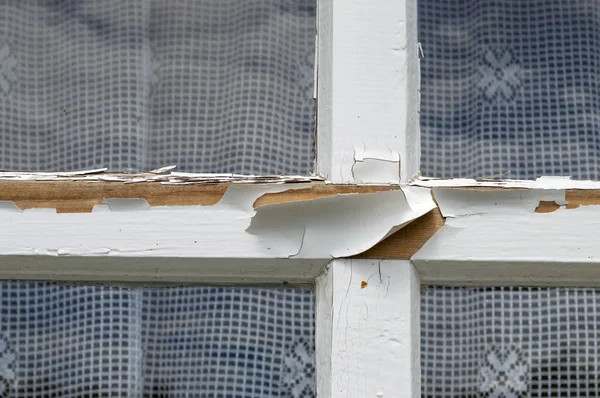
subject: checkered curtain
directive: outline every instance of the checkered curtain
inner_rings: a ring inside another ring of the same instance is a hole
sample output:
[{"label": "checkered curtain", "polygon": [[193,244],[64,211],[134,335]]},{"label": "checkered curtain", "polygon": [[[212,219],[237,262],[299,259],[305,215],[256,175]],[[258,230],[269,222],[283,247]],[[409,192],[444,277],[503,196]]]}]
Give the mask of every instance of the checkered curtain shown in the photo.
[{"label": "checkered curtain", "polygon": [[63,171],[108,167],[111,171],[146,170],[176,164],[179,171],[214,173],[273,174],[309,175],[314,169],[314,73],[316,18],[316,0],[0,0],[0,170]]},{"label": "checkered curtain", "polygon": [[194,287],[132,288],[112,286],[66,285],[37,282],[0,282],[0,397],[46,398],[51,397],[200,397],[261,398],[266,397],[313,398],[315,389],[314,318],[314,300],[312,291],[300,288],[246,288]]},{"label": "checkered curtain", "polygon": [[600,5],[598,0],[418,0],[419,39],[422,47],[421,74],[422,173],[426,176],[451,178],[460,177],[533,179],[545,175],[571,176],[575,179],[600,179]]},{"label": "checkered curtain", "polygon": [[470,288],[426,287],[422,291],[421,336],[422,398],[497,398],[600,397],[600,291],[596,289],[574,288]]}]

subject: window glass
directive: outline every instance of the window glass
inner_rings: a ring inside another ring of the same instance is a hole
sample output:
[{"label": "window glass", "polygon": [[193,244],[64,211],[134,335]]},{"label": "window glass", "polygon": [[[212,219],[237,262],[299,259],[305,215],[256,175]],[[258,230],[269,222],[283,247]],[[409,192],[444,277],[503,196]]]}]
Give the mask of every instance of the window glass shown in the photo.
[{"label": "window glass", "polygon": [[487,397],[583,397],[600,395],[600,291],[596,289],[576,288],[530,288],[508,287],[473,288],[427,287],[422,291],[421,336],[422,397],[440,398]]},{"label": "window glass", "polygon": [[67,171],[108,167],[110,171],[141,171],[171,165],[183,172],[309,175],[314,169],[314,77],[316,6],[315,0],[68,0],[63,1],[1,0],[0,5],[0,169],[27,171]]},{"label": "window glass", "polygon": [[190,287],[132,288],[113,286],[57,284],[41,282],[0,282],[0,397],[179,397],[184,396],[207,397],[313,397],[315,382],[314,325],[314,299],[312,290],[302,288]]},{"label": "window glass", "polygon": [[422,175],[430,177],[507,178],[534,179],[544,175],[571,176],[575,179],[600,180],[600,3],[596,0],[538,0],[418,0],[419,38],[423,51],[421,62],[421,95]]}]

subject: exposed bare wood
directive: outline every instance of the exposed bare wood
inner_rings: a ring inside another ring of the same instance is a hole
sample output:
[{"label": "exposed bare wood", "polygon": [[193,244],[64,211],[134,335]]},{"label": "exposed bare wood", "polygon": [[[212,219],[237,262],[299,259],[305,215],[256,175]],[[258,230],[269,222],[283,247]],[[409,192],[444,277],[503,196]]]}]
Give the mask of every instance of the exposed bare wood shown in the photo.
[{"label": "exposed bare wood", "polygon": [[[0,181],[0,201],[13,201],[20,209],[41,208],[56,208],[58,213],[90,212],[95,204],[100,204],[104,198],[144,198],[151,206],[178,205],[214,205],[219,201],[230,184],[176,185],[169,185],[152,182],[129,184],[106,182],[86,182],[70,181],[44,182]],[[404,228],[357,257],[377,259],[409,259],[444,225],[444,219],[437,209],[414,221]],[[363,194],[389,190],[399,188],[392,186],[366,186],[326,184],[316,182],[310,188],[289,190],[283,192],[265,194],[254,203],[255,207],[270,204],[309,200],[341,194]],[[567,210],[581,206],[600,205],[600,190],[570,190],[566,192]],[[556,203],[543,201],[535,212],[551,212],[560,208]],[[482,190],[495,189],[483,187]]]},{"label": "exposed bare wood", "polygon": [[566,193],[566,200],[568,203],[567,208],[574,208],[579,206],[594,205],[600,205],[600,190],[568,190]]},{"label": "exposed bare wood", "polygon": [[254,207],[270,204],[285,203],[295,201],[309,200],[326,197],[333,196],[340,194],[365,194],[398,189],[398,186],[376,186],[364,185],[362,186],[352,185],[315,184],[312,187],[304,189],[284,191],[284,192],[266,194],[257,199],[254,204]]},{"label": "exposed bare wood", "polygon": [[[84,182],[74,181],[42,182],[0,181],[0,201],[13,201],[20,209],[43,208],[55,208],[60,213],[68,213],[91,212],[94,205],[102,203],[103,198],[143,198],[152,206],[199,205],[214,205],[219,201],[230,184],[178,185],[170,185],[153,182],[127,184],[110,182]],[[330,185],[315,182],[311,188],[292,190],[275,194],[267,194],[261,197],[255,202],[255,206],[304,200],[308,200],[340,194],[369,193],[394,189],[398,187],[383,186]]]},{"label": "exposed bare wood", "polygon": [[537,213],[548,213],[553,212],[559,209],[560,205],[553,201],[540,201],[539,205],[538,206],[535,211]]},{"label": "exposed bare wood", "polygon": [[444,220],[438,208],[415,220],[402,229],[355,258],[374,259],[410,259],[414,253],[416,253],[444,224]]},{"label": "exposed bare wood", "polygon": [[169,185],[151,182],[130,184],[107,182],[82,182],[74,181],[44,182],[0,181],[0,201],[13,201],[20,209],[41,208],[56,208],[58,213],[90,212],[95,204],[100,204],[104,198],[143,198],[152,206],[177,205],[213,205],[219,201],[229,184],[183,185]]}]

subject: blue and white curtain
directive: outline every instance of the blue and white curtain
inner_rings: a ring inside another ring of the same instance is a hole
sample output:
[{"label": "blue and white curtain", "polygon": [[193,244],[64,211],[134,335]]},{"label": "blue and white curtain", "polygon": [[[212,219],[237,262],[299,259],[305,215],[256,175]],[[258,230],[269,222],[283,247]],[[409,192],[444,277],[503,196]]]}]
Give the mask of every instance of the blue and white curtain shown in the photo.
[{"label": "blue and white curtain", "polygon": [[148,287],[131,288],[113,286],[71,285],[36,282],[0,282],[0,397],[222,397],[240,398],[285,397],[313,397],[315,389],[314,316],[314,299],[312,290],[301,288]]},{"label": "blue and white curtain", "polygon": [[571,176],[575,179],[600,180],[600,1],[593,0],[418,0],[419,39],[422,47],[421,82],[422,174],[431,177],[507,178],[532,179],[546,175]]},{"label": "blue and white curtain", "polygon": [[316,18],[316,0],[0,0],[0,169],[27,171],[67,171],[108,167],[110,171],[137,171],[172,165],[185,172],[308,175],[314,170],[314,73]]},{"label": "blue and white curtain", "polygon": [[526,398],[565,397],[600,397],[600,290],[588,288],[481,288],[425,287],[422,292],[421,337],[422,398]]}]

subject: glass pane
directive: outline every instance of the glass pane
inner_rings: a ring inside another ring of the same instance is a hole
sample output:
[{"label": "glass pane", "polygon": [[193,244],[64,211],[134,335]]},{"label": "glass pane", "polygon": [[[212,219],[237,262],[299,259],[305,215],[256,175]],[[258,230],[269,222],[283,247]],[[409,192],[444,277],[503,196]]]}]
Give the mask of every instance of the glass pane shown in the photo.
[{"label": "glass pane", "polygon": [[316,10],[316,0],[68,0],[62,1],[0,0],[0,169],[44,171],[89,169],[107,167],[112,171],[145,170],[176,164],[177,171],[215,173],[270,174],[311,174],[314,161],[314,74]]},{"label": "glass pane", "polygon": [[544,1],[520,0],[419,0],[419,39],[423,47],[421,119],[422,141],[422,172],[424,176],[438,177],[501,178],[534,179],[543,175],[569,175],[576,179],[600,180],[600,51],[600,2],[596,0],[548,0]]},{"label": "glass pane", "polygon": [[301,288],[254,288],[196,287],[131,288],[93,285],[62,285],[39,282],[1,282],[0,287],[0,397],[85,397],[100,396],[123,397],[178,397],[183,396],[206,397],[313,397],[315,384],[314,323],[314,300],[312,291]]},{"label": "glass pane", "polygon": [[596,289],[576,288],[521,288],[515,287],[471,288],[427,287],[422,290],[421,339],[422,383],[422,397],[502,397],[507,398],[530,397],[577,397],[600,396],[600,291]]}]

